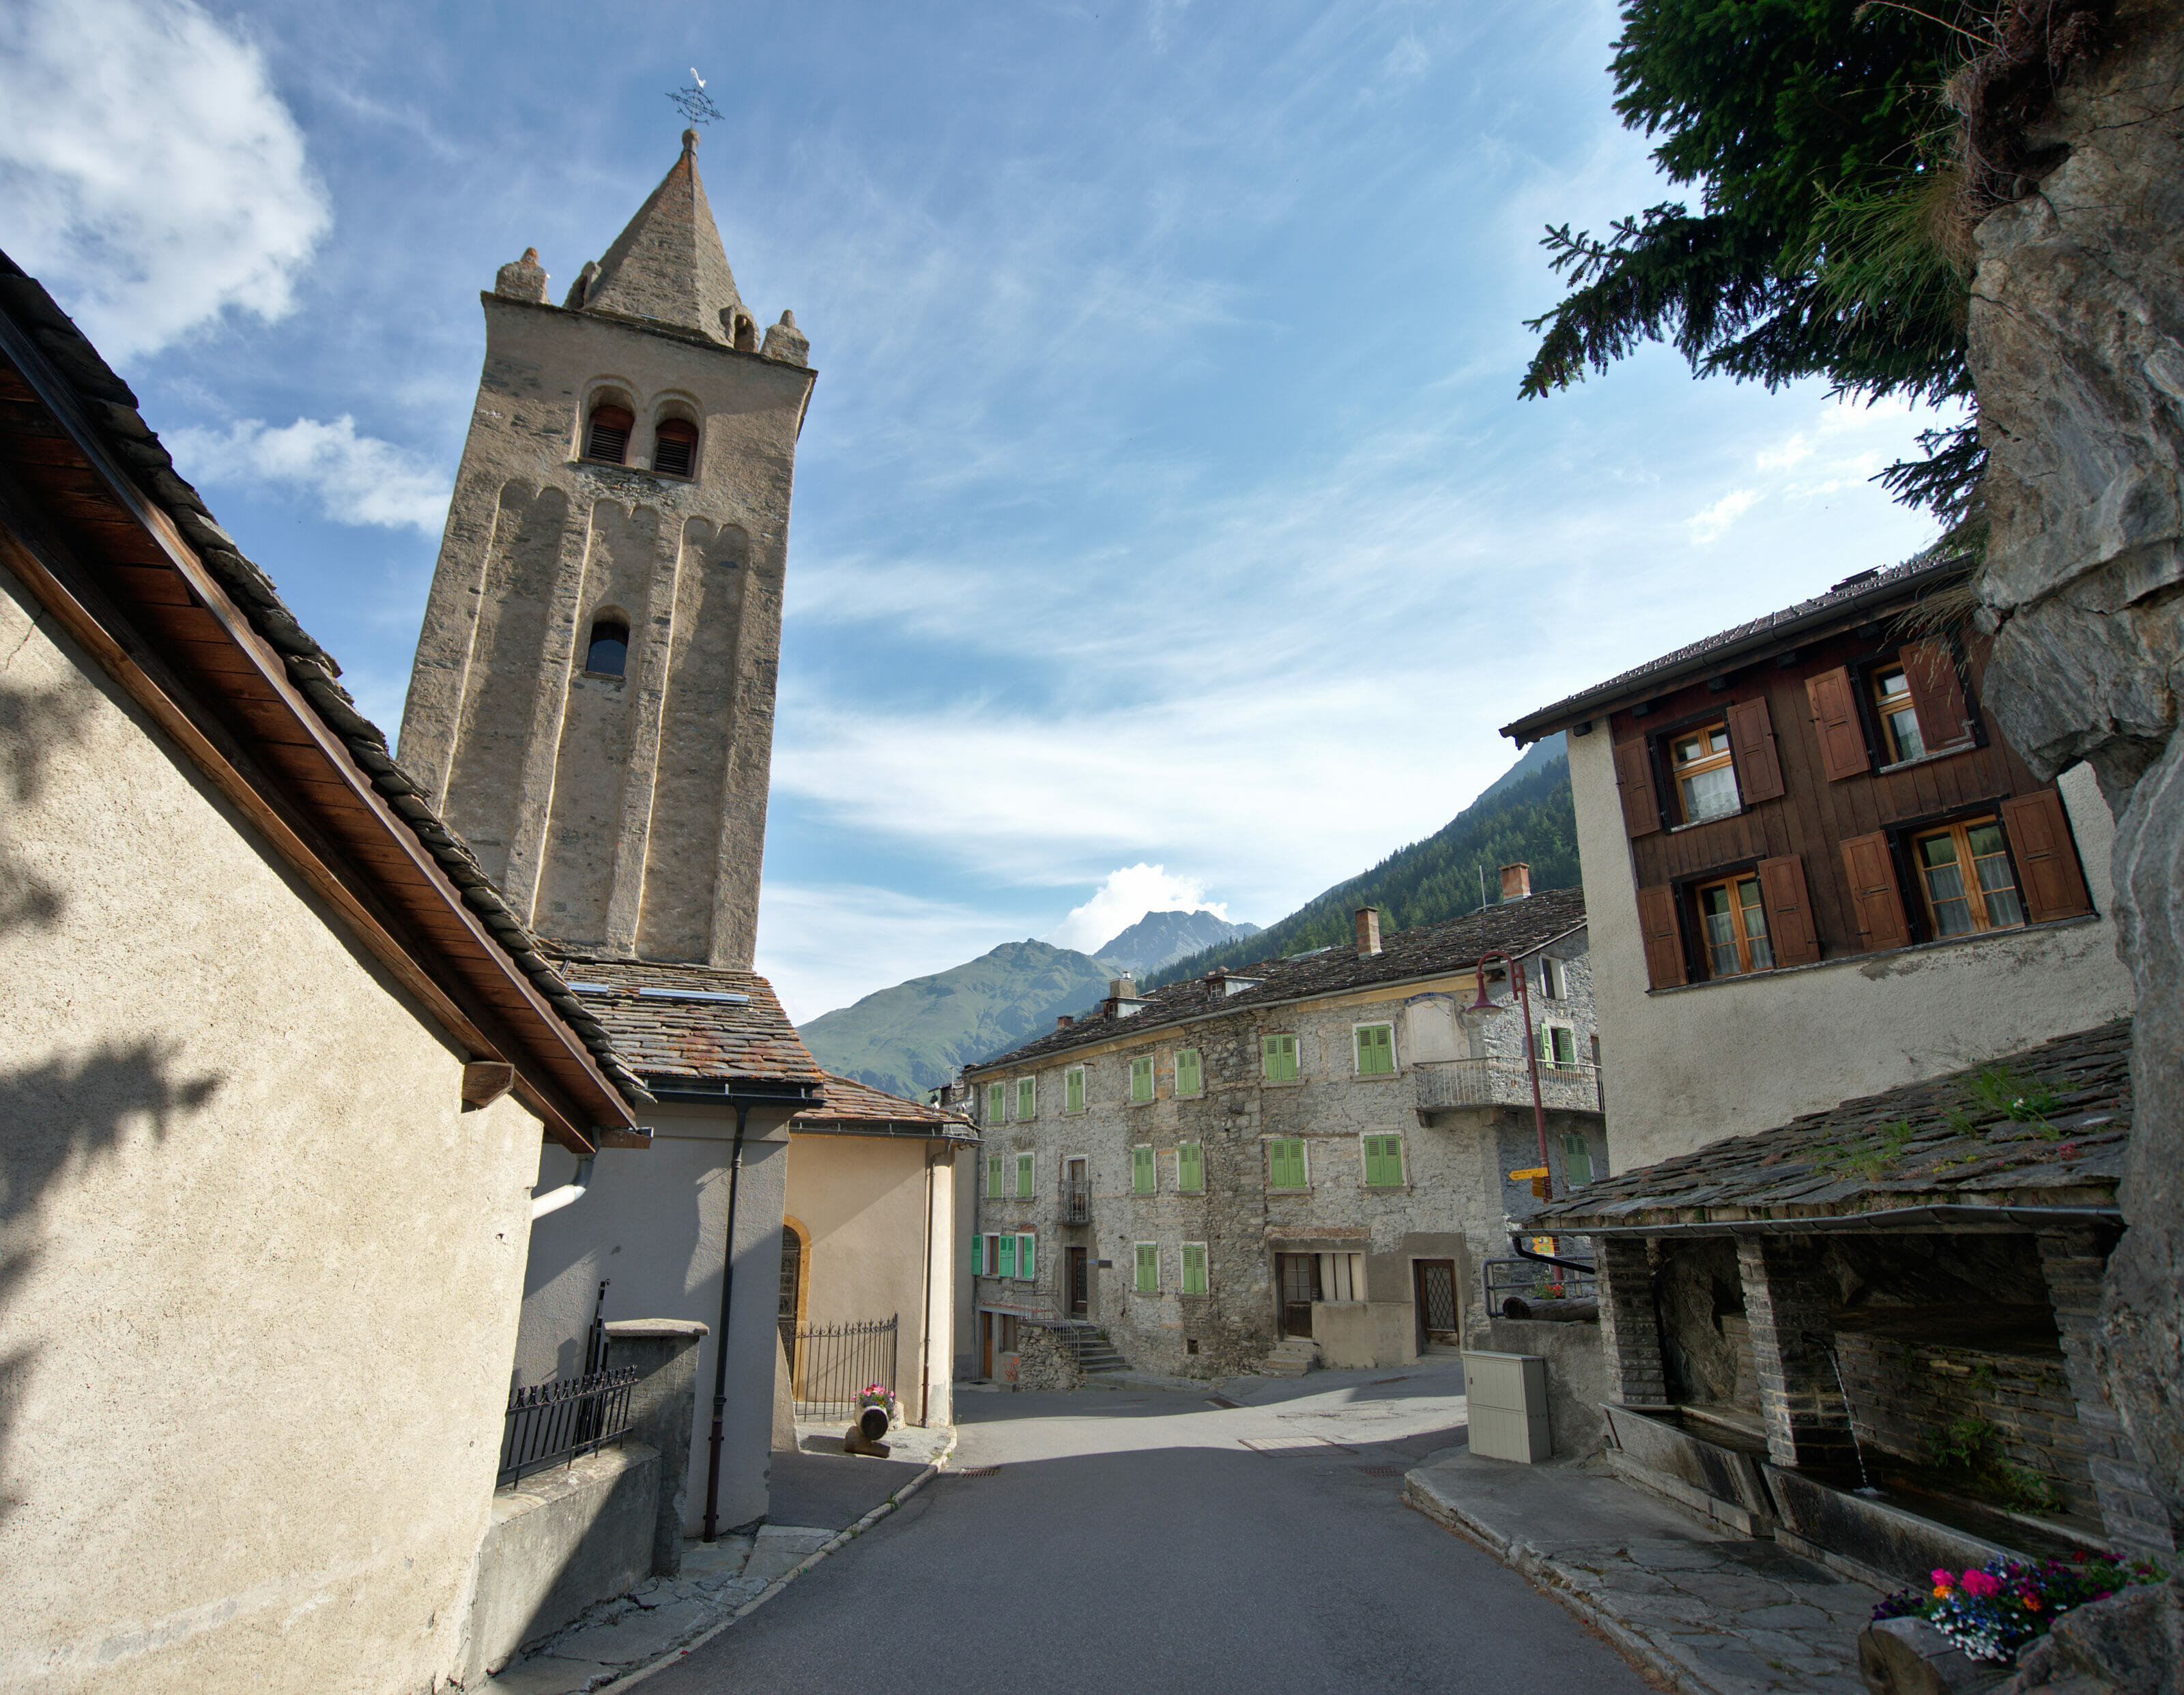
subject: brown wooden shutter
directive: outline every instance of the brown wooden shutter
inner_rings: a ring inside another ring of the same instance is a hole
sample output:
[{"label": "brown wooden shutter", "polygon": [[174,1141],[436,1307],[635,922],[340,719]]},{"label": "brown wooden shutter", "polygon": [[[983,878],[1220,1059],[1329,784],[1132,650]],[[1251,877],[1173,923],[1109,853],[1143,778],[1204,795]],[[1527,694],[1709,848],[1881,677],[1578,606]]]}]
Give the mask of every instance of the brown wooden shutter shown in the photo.
[{"label": "brown wooden shutter", "polygon": [[1860,944],[1864,952],[1908,946],[1910,932],[1886,832],[1879,832],[1843,842],[1842,851],[1851,886]]},{"label": "brown wooden shutter", "polygon": [[1628,836],[1635,837],[1659,831],[1660,812],[1652,781],[1649,749],[1645,738],[1618,744],[1613,752]]},{"label": "brown wooden shutter", "polygon": [[1808,678],[1806,686],[1821,750],[1823,767],[1830,781],[1867,772],[1871,765],[1863,726],[1857,712],[1853,689],[1847,668],[1841,667]]},{"label": "brown wooden shutter", "polygon": [[1726,710],[1741,800],[1747,804],[1780,797],[1786,791],[1767,703],[1763,697],[1732,703]]},{"label": "brown wooden shutter", "polygon": [[1681,985],[1687,980],[1674,891],[1668,884],[1642,888],[1638,892],[1640,917],[1650,983],[1654,989]]},{"label": "brown wooden shutter", "polygon": [[2051,789],[2003,801],[2000,809],[2020,881],[2020,890],[2029,921],[2038,922],[2085,914],[2092,909],[2059,794]]},{"label": "brown wooden shutter", "polygon": [[1801,859],[1794,855],[1761,860],[1757,868],[1766,909],[1770,940],[1777,964],[1786,966],[1816,963],[1822,956]]},{"label": "brown wooden shutter", "polygon": [[1900,654],[1922,738],[1929,752],[1969,744],[1973,739],[1972,726],[1954,657],[1945,642],[1930,641],[1903,649]]}]

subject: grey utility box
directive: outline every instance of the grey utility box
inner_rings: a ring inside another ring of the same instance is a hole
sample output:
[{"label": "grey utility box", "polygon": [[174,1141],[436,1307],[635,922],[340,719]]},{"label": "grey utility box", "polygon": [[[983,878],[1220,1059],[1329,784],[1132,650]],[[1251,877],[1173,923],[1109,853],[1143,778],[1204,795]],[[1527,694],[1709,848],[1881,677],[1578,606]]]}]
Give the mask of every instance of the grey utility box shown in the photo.
[{"label": "grey utility box", "polygon": [[1552,1453],[1545,1359],[1536,1356],[1502,1353],[1465,1351],[1462,1357],[1469,1424],[1469,1449],[1476,1456],[1530,1464],[1547,1459]]}]

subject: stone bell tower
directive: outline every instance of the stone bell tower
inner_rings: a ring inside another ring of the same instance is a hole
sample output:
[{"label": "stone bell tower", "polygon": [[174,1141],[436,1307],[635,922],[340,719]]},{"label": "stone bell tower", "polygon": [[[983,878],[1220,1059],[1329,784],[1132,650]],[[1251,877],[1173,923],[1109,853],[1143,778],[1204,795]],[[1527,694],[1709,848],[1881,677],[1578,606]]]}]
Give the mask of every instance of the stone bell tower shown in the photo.
[{"label": "stone bell tower", "polygon": [[587,264],[558,308],[534,250],[501,269],[485,303],[485,364],[414,666],[398,753],[538,934],[580,953],[749,969],[765,829],[793,458],[815,377],[789,312],[760,340],[733,277],[695,165],[696,133],[686,131],[680,158],[600,260]]}]

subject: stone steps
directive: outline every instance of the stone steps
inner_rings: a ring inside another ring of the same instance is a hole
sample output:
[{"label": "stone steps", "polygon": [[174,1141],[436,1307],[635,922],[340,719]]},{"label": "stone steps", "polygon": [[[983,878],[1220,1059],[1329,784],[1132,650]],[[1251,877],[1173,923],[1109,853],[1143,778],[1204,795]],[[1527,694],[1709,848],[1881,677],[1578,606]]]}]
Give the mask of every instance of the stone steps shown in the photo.
[{"label": "stone steps", "polygon": [[1301,1377],[1318,1364],[1318,1346],[1314,1341],[1300,1337],[1286,1337],[1271,1351],[1258,1368],[1261,1375],[1284,1377]]},{"label": "stone steps", "polygon": [[1117,1353],[1105,1331],[1089,1323],[1072,1323],[1053,1325],[1053,1333],[1070,1348],[1080,1370],[1089,1375],[1119,1371],[1126,1369],[1127,1362]]}]

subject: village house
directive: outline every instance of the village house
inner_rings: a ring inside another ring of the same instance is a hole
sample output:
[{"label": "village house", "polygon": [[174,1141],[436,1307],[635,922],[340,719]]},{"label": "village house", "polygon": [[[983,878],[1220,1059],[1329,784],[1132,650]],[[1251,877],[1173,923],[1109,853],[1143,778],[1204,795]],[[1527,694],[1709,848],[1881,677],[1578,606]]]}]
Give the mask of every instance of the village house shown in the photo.
[{"label": "village house", "polygon": [[[1507,872],[1503,903],[1460,920],[1381,939],[1376,909],[1356,914],[1356,942],[1137,993],[1123,978],[1095,1013],[963,1073],[984,1140],[970,1270],[973,1375],[1034,1381],[1112,1353],[1132,1368],[1190,1376],[1306,1367],[1315,1351],[1329,1364],[1387,1364],[1456,1345],[1482,1299],[1482,1263],[1506,1254],[1512,1220],[1533,1209],[1543,1128],[1553,1192],[1581,1187],[1607,1170],[1585,905],[1577,890],[1530,893],[1525,867]],[[1520,1003],[1529,1008],[1543,1113],[1537,1121]],[[1474,1012],[1482,959],[1488,960],[1489,1011]]]},{"label": "village house", "polygon": [[1978,703],[1986,643],[1951,610],[1961,601],[1969,566],[1947,560],[1859,573],[1814,599],[1704,640],[1519,720],[1503,731],[1522,744],[1566,730],[1602,1039],[1615,1075],[1612,1137],[1616,1168],[1626,1170],[1908,1082],[1943,1074],[2127,1013],[2132,1000],[2108,913],[2112,819],[2088,769],[2042,783],[1992,730]]}]

